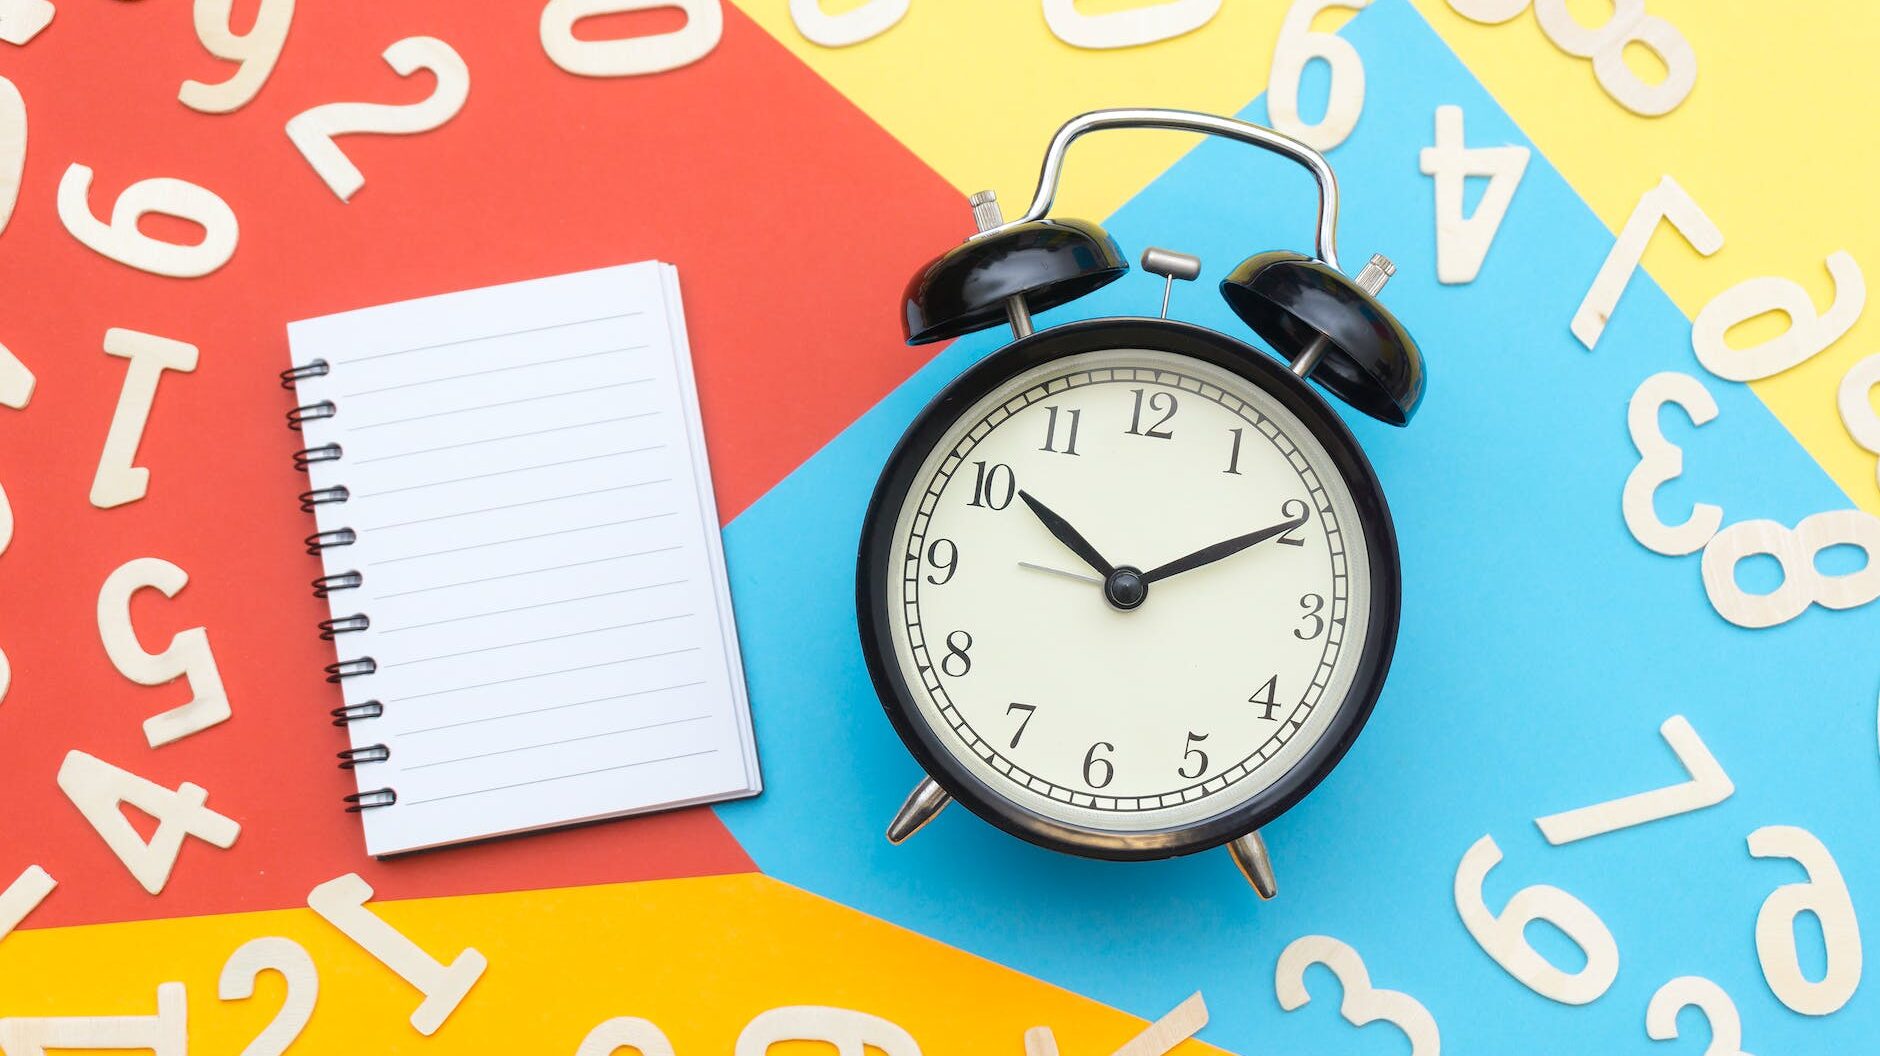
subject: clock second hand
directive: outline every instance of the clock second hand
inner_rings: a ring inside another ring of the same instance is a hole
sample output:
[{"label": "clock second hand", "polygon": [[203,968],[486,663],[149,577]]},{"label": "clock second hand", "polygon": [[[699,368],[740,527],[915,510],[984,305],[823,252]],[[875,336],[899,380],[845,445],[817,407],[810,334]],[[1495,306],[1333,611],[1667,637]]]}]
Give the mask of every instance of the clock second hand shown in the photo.
[{"label": "clock second hand", "polygon": [[1019,567],[1041,572],[1101,587],[1105,581],[1097,577],[1082,573],[1066,570],[1029,561],[1018,561]]}]

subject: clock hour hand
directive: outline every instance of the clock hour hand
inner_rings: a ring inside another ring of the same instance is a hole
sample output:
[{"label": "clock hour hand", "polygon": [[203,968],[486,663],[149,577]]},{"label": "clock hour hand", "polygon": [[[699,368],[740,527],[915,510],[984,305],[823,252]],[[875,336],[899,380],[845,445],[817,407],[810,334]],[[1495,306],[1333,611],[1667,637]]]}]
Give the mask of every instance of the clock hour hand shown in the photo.
[{"label": "clock hour hand", "polygon": [[1303,512],[1298,516],[1260,530],[1210,545],[1178,559],[1149,570],[1142,575],[1142,582],[1146,585],[1216,562],[1273,537],[1281,535],[1305,523],[1308,513]]},{"label": "clock hour hand", "polygon": [[1024,490],[1019,490],[1018,495],[1053,536],[1103,577],[1110,577],[1116,569],[1097,552],[1093,546],[1063,518],[1037,500]]}]

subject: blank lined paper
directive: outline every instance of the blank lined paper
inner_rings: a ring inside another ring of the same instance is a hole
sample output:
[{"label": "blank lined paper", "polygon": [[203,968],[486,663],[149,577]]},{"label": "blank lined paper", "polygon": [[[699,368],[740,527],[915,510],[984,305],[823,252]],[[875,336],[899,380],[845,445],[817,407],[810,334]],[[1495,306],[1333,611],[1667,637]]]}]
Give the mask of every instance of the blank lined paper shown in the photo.
[{"label": "blank lined paper", "polygon": [[383,713],[348,726],[354,750],[384,747],[389,758],[356,766],[360,792],[393,789],[396,803],[363,811],[368,851],[382,855],[515,832],[754,794],[761,788],[675,269],[649,262],[375,307],[296,323],[288,327],[294,362],[325,361],[328,373],[297,383],[301,404],[332,403],[333,414],[305,425],[306,446],[340,445],[340,458],[311,465],[312,489],[344,488],[344,500],[315,507],[320,532],[351,530],[355,542],[323,551],[326,574],[360,573],[362,586],[330,595],[334,620],[363,614],[369,627],[336,637],[339,660],[371,658],[374,671],[340,682],[346,706]]}]

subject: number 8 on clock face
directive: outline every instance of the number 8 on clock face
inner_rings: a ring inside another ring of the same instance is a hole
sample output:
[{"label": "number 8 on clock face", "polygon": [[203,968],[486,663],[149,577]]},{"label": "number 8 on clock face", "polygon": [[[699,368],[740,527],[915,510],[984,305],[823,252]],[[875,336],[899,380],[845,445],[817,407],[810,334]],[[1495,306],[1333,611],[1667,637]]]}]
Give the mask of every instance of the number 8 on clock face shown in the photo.
[{"label": "number 8 on clock face", "polygon": [[[1329,238],[1337,204],[1329,170],[1310,149],[1255,125],[1168,110],[1086,114],[1059,132],[1033,212],[1047,211],[1058,156],[1081,131],[1134,123],[1212,132],[1295,156],[1322,178],[1320,257],[1271,252],[1248,260],[1222,284],[1229,301],[1294,367],[1227,334],[1161,318],[1105,318],[1032,333],[1027,310],[1063,303],[1124,271],[1117,247],[1095,224],[1030,217],[1002,225],[985,195],[975,199],[983,232],[915,278],[907,309],[910,341],[934,340],[1009,320],[1021,338],[964,373],[918,417],[887,464],[867,517],[858,569],[858,610],[865,653],[890,720],[929,775],[889,830],[898,843],[955,798],[1003,829],[1052,849],[1111,859],[1163,858],[1232,842],[1236,860],[1263,895],[1275,886],[1258,828],[1310,790],[1347,749],[1377,698],[1395,641],[1399,576],[1394,534],[1380,485],[1348,430],[1303,377],[1315,371],[1331,391],[1384,420],[1405,423],[1422,392],[1421,361],[1406,334],[1371,296],[1391,270],[1379,257],[1355,282],[1337,271]],[[1151,249],[1144,264],[1173,281],[1199,273],[1194,258]]]}]

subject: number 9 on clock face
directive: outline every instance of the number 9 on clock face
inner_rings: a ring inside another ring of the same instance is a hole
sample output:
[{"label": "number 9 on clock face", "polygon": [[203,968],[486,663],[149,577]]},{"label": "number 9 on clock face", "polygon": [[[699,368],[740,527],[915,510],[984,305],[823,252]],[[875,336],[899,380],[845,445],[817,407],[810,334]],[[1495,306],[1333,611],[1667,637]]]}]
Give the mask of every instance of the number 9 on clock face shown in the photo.
[{"label": "number 9 on clock face", "polygon": [[1244,835],[1290,806],[1335,764],[1366,718],[1387,669],[1397,624],[1398,574],[1395,540],[1375,474],[1326,403],[1264,353],[1215,332],[1167,321],[1114,320],[1055,328],[1012,346],[974,367],[928,408],[891,459],[868,516],[857,587],[865,650],[890,718],[923,765],[954,797],[1010,832],[1050,848],[1105,858],[1155,858],[1201,850]]}]

